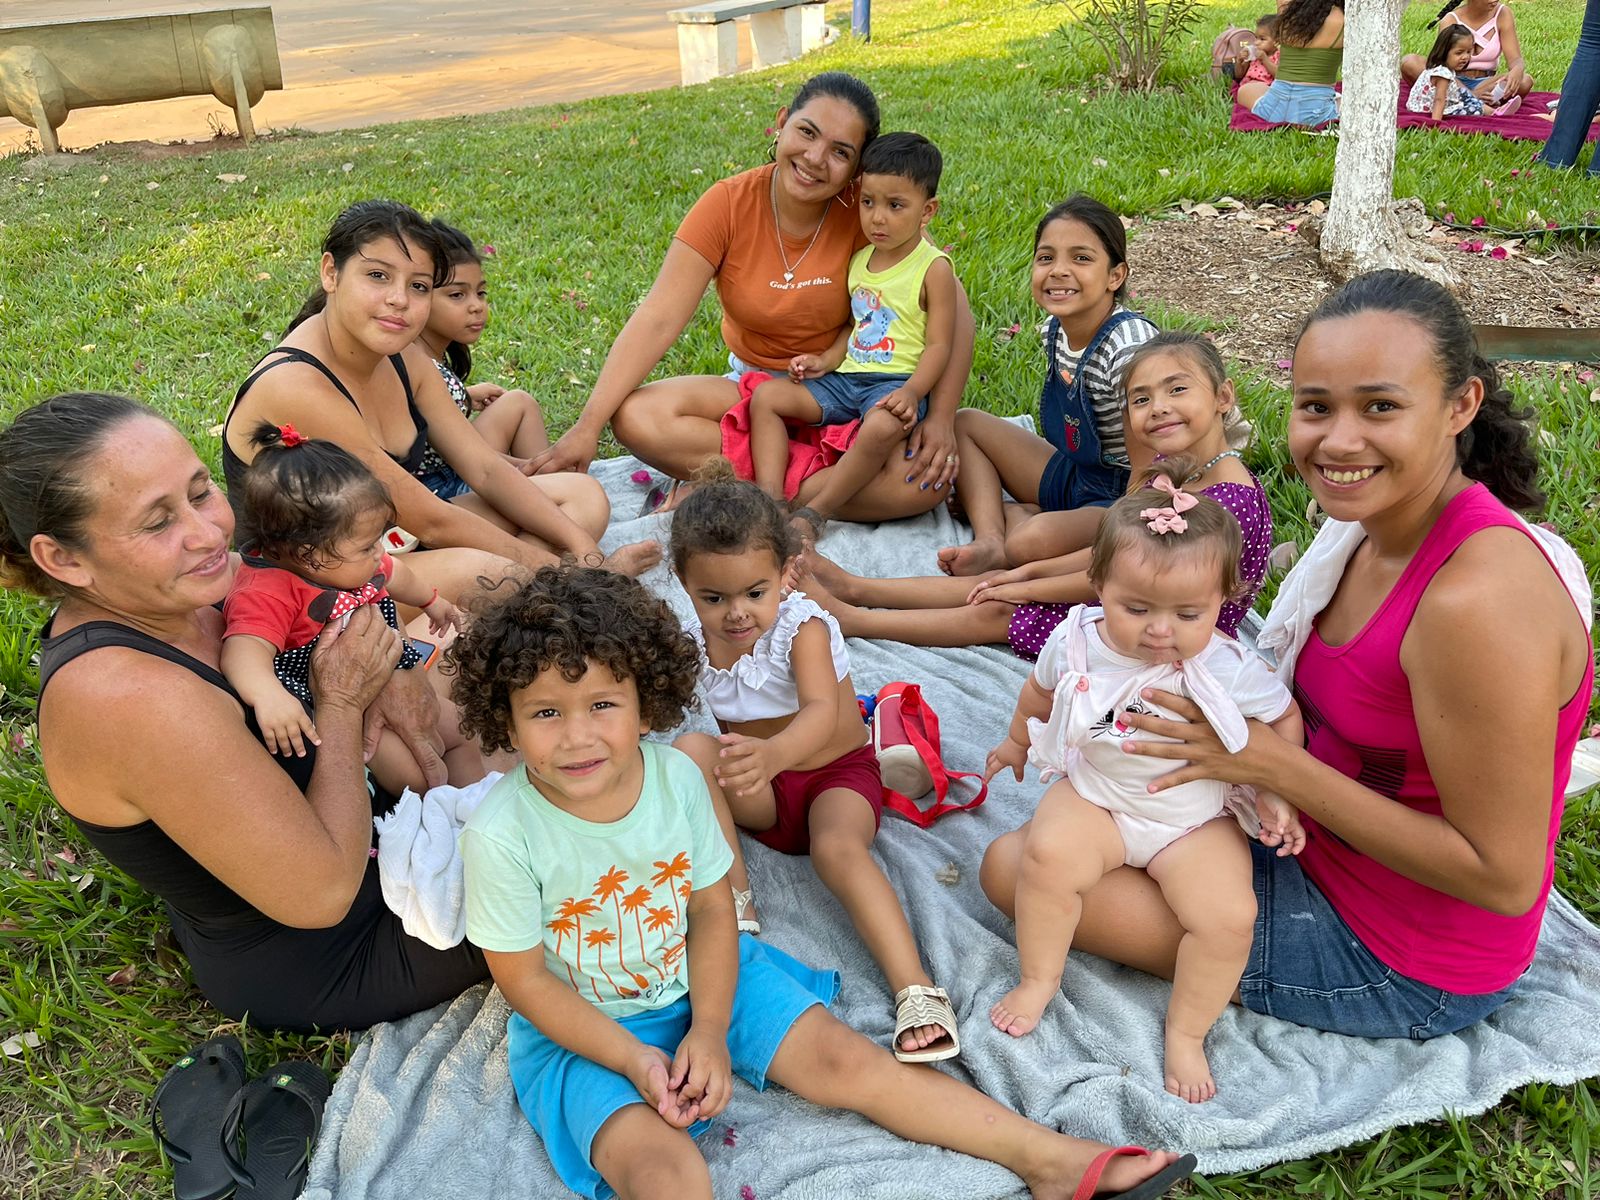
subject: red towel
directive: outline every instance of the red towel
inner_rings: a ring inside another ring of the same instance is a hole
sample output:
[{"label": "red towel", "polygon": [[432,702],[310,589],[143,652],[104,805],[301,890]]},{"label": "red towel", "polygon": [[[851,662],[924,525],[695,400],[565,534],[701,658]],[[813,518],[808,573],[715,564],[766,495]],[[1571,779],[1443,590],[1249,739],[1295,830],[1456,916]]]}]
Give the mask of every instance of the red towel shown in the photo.
[{"label": "red towel", "polygon": [[[785,499],[793,499],[803,481],[811,475],[837,462],[854,442],[860,427],[859,420],[847,424],[818,427],[790,425],[789,457],[784,483]],[[739,479],[751,480],[754,476],[750,439],[749,404],[755,388],[773,377],[768,372],[746,372],[739,380],[740,401],[721,417],[721,451],[730,461]]]},{"label": "red towel", "polygon": [[[1558,97],[1556,92],[1533,92],[1526,96],[1519,111],[1507,117],[1454,117],[1435,122],[1430,115],[1408,112],[1405,105],[1411,85],[1402,81],[1397,101],[1397,124],[1399,128],[1428,127],[1465,134],[1489,133],[1514,140],[1546,141],[1553,124],[1537,114],[1548,114],[1547,103]],[[1249,132],[1286,128],[1260,120],[1235,101],[1228,126],[1234,131]],[[1592,123],[1585,140],[1593,141],[1600,137],[1600,131]]]}]

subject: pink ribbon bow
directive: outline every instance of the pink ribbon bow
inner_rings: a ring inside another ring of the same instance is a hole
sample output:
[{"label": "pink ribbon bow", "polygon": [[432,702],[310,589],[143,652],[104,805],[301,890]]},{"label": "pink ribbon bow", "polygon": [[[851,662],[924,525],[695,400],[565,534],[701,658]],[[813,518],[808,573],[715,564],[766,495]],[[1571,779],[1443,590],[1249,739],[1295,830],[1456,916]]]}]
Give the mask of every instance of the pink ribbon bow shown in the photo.
[{"label": "pink ribbon bow", "polygon": [[1147,521],[1149,530],[1154,534],[1181,533],[1186,531],[1189,523],[1179,514],[1196,506],[1198,502],[1196,497],[1184,491],[1165,476],[1159,476],[1149,484],[1150,489],[1167,492],[1172,498],[1171,506],[1141,510],[1140,517]]}]

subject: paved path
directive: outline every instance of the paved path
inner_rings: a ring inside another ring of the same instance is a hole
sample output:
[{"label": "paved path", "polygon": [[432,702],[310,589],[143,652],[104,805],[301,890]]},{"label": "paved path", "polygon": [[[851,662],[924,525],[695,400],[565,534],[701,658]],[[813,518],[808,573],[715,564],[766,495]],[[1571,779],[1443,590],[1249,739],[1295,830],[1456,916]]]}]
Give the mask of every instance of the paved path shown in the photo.
[{"label": "paved path", "polygon": [[[485,111],[671,86],[679,79],[676,31],[666,14],[682,0],[346,0],[271,0],[284,76],[284,91],[268,92],[252,111],[257,129],[294,126],[314,130],[356,127],[409,119]],[[75,110],[58,132],[64,148],[83,148],[107,141],[205,140],[212,135],[211,117],[231,131],[235,123],[231,110],[212,97]],[[148,14],[203,6],[181,0],[2,0],[0,22]],[[31,131],[10,118],[0,118],[0,154],[21,147]]]}]

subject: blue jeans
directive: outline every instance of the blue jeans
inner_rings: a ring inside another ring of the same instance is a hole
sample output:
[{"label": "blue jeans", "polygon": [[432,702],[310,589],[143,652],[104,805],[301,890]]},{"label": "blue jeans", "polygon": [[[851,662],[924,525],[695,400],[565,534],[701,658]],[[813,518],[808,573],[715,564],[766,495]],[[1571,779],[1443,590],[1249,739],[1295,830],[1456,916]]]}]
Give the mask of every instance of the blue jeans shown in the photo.
[{"label": "blue jeans", "polygon": [[1311,1028],[1369,1038],[1405,1037],[1421,1041],[1457,1031],[1486,1017],[1511,997],[1518,983],[1485,995],[1453,993],[1419,982],[1388,967],[1361,942],[1293,857],[1277,858],[1273,850],[1251,842],[1258,911],[1250,955],[1239,989],[1243,1007]]},{"label": "blue jeans", "polygon": [[[1570,167],[1574,165],[1600,102],[1600,0],[1587,0],[1577,47],[1563,83],[1560,102],[1552,130],[1539,157],[1544,164],[1553,167]],[[1588,174],[1600,177],[1600,152],[1591,158]]]}]

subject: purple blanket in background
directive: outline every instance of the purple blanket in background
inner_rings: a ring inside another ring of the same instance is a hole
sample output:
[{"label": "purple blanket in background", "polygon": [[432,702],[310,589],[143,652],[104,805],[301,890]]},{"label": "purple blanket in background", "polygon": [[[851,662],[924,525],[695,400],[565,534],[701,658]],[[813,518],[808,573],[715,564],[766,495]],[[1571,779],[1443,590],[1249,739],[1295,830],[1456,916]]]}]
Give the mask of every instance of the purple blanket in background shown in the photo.
[{"label": "purple blanket in background", "polygon": [[[1455,117],[1435,122],[1430,116],[1406,111],[1405,102],[1411,85],[1402,81],[1397,98],[1397,123],[1400,128],[1429,127],[1464,134],[1491,134],[1514,140],[1545,141],[1552,127],[1547,104],[1559,95],[1553,92],[1533,92],[1526,96],[1519,111],[1507,117]],[[1233,106],[1229,126],[1232,131],[1251,132],[1284,128],[1261,120],[1236,102]],[[1592,123],[1585,140],[1594,141],[1600,137],[1600,129]]]}]

